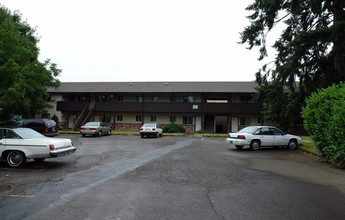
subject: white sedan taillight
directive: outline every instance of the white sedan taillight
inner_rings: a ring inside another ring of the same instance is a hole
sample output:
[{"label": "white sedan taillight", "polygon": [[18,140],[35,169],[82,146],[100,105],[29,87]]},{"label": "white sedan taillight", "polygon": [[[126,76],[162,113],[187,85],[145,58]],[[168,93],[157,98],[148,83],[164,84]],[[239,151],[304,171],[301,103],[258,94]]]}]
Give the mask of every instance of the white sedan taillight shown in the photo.
[{"label": "white sedan taillight", "polygon": [[55,151],[55,146],[52,144],[48,146],[51,148],[49,149],[53,151],[54,149]]}]

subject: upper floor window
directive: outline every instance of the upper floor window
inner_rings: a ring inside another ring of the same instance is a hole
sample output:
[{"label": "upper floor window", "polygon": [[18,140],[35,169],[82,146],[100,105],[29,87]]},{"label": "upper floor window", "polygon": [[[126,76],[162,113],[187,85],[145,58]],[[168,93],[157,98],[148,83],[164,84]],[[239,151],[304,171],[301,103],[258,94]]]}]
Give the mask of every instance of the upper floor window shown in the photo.
[{"label": "upper floor window", "polygon": [[241,103],[250,103],[251,101],[251,96],[242,96],[240,97]]},{"label": "upper floor window", "polygon": [[119,102],[123,102],[124,101],[124,97],[122,96],[117,96],[117,101]]},{"label": "upper floor window", "polygon": [[76,96],[74,95],[70,95],[69,97],[69,101],[72,102],[76,101]]},{"label": "upper floor window", "polygon": [[194,102],[194,96],[184,96],[183,98],[183,102],[191,102],[189,103]]},{"label": "upper floor window", "polygon": [[156,96],[152,96],[151,99],[152,102],[158,102],[158,97]]},{"label": "upper floor window", "polygon": [[136,98],[136,102],[143,102],[143,96],[137,96]]},{"label": "upper floor window", "polygon": [[170,96],[170,102],[176,102],[176,96]]}]

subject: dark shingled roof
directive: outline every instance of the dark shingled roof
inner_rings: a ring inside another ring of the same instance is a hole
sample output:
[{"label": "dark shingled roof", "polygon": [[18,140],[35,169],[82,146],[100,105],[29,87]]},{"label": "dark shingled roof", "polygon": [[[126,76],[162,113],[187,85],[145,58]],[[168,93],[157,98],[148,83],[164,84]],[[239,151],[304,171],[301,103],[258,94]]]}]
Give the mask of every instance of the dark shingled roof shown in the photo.
[{"label": "dark shingled roof", "polygon": [[254,82],[62,82],[60,87],[58,89],[52,88],[48,88],[48,93],[198,93],[202,92],[211,93],[256,93],[255,87],[258,85]]}]

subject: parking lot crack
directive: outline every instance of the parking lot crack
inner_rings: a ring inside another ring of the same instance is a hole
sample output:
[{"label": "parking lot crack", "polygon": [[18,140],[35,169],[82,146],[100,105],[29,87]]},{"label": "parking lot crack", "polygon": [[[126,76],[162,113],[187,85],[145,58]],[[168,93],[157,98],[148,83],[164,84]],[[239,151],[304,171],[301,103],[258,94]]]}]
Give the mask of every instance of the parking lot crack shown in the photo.
[{"label": "parking lot crack", "polygon": [[214,203],[211,198],[210,193],[211,195],[211,187],[209,186],[205,186],[207,192],[206,195],[208,202],[210,205],[210,206],[215,214],[215,215],[219,217],[219,219],[224,219],[226,218],[219,213],[217,211],[214,205]]}]

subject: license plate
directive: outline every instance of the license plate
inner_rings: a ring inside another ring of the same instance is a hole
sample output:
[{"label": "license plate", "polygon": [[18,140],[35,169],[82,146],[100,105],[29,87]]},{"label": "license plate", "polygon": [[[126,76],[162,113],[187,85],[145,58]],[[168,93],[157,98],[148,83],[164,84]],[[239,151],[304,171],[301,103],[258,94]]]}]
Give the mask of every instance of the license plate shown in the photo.
[{"label": "license plate", "polygon": [[145,131],[150,131],[150,129],[145,129]]}]

